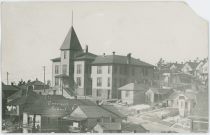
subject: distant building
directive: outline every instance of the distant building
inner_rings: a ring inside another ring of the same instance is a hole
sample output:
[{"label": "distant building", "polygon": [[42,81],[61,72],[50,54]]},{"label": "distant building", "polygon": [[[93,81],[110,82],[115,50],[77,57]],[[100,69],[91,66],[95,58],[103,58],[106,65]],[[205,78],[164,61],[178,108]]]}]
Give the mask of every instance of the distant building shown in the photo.
[{"label": "distant building", "polygon": [[183,73],[190,74],[194,76],[196,76],[196,67],[197,67],[199,63],[195,61],[194,62],[188,61],[190,62],[186,62],[182,68],[181,70]]},{"label": "distant building", "polygon": [[128,104],[131,105],[140,104],[144,104],[145,102],[145,95],[146,97],[145,92],[147,91],[148,87],[146,85],[137,83],[130,83],[128,84],[123,86],[118,89],[120,92],[121,90],[121,97],[122,103]]},{"label": "distant building", "polygon": [[176,91],[170,95],[168,99],[168,105],[169,107],[178,108],[179,110],[179,114],[181,117],[185,117],[190,115],[191,114],[194,107],[195,107],[196,101],[196,97],[195,93],[191,92],[180,92]]},{"label": "distant building", "polygon": [[173,89],[167,88],[150,88],[150,89],[146,91],[145,96],[146,94],[146,103],[153,105],[160,103],[168,98],[171,93],[173,93]]}]

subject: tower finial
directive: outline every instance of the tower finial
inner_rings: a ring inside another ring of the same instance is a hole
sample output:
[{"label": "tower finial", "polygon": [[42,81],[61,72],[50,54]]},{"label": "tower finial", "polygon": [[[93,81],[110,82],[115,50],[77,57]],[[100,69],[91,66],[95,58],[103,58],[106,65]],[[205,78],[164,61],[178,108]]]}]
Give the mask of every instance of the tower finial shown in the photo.
[{"label": "tower finial", "polygon": [[73,9],[72,11],[72,27],[73,25]]}]

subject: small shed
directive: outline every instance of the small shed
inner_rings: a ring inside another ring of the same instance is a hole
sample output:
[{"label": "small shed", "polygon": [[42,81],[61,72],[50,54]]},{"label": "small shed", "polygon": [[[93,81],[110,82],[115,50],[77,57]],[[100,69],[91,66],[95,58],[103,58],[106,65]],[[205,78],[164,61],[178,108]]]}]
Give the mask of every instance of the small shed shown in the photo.
[{"label": "small shed", "polygon": [[130,83],[128,84],[123,86],[118,89],[120,92],[121,90],[121,98],[122,102],[128,104],[132,105],[139,104],[144,104],[145,102],[145,93],[147,89],[147,88],[144,84],[134,83]]},{"label": "small shed", "polygon": [[121,133],[121,123],[97,123],[95,127],[93,128],[93,132],[98,133]]}]

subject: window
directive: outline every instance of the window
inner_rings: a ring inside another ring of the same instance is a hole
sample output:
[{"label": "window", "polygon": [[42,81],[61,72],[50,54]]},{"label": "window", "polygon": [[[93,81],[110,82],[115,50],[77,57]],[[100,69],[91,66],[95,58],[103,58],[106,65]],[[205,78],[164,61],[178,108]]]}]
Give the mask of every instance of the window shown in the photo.
[{"label": "window", "polygon": [[117,66],[114,66],[114,73],[117,73]]},{"label": "window", "polygon": [[185,107],[184,106],[184,102],[182,100],[181,102],[181,108]]},{"label": "window", "polygon": [[133,66],[132,71],[132,75],[135,75],[135,68]]},{"label": "window", "polygon": [[101,122],[101,118],[99,118],[98,117],[97,122]]},{"label": "window", "polygon": [[97,97],[101,97],[102,95],[102,90],[101,89],[97,89]]},{"label": "window", "polygon": [[55,74],[59,74],[59,65],[55,65]]},{"label": "window", "polygon": [[123,74],[123,68],[125,67],[121,66],[120,67],[120,74]]},{"label": "window", "polygon": [[110,77],[108,77],[107,84],[108,87],[110,87]]},{"label": "window", "polygon": [[55,78],[55,85],[59,85],[59,78]]},{"label": "window", "polygon": [[111,122],[115,122],[115,119],[113,118],[111,118]]},{"label": "window", "polygon": [[102,86],[102,79],[103,78],[99,77],[97,79],[97,86]]},{"label": "window", "polygon": [[81,86],[81,77],[77,77],[76,79],[78,87],[79,86]]},{"label": "window", "polygon": [[124,69],[124,73],[125,75],[129,72],[127,70],[129,69],[125,66]]},{"label": "window", "polygon": [[67,65],[66,64],[62,66],[62,72],[63,74],[67,74]]},{"label": "window", "polygon": [[102,67],[101,66],[97,66],[97,74],[102,74]]},{"label": "window", "polygon": [[111,72],[111,66],[108,66],[108,74],[112,73]]},{"label": "window", "polygon": [[118,79],[114,78],[114,82],[113,83],[114,87],[117,87],[117,80]]},{"label": "window", "polygon": [[125,91],[126,93],[125,92],[125,97],[129,97],[129,91]]},{"label": "window", "polygon": [[77,74],[81,74],[81,64],[77,64]]},{"label": "window", "polygon": [[64,51],[64,57],[62,58],[66,59],[66,51]]}]

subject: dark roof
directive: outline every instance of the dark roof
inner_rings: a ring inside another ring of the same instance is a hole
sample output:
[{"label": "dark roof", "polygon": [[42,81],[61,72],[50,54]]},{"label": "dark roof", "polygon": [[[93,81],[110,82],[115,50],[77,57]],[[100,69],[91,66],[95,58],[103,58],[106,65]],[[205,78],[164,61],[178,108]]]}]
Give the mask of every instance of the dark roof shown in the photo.
[{"label": "dark roof", "polygon": [[17,91],[21,89],[17,86],[9,85],[4,85],[2,82],[2,90],[5,91]]},{"label": "dark roof", "polygon": [[102,107],[96,105],[92,106],[88,106],[84,105],[86,106],[79,106],[80,109],[84,112],[88,119],[89,118],[94,118],[107,117],[111,117],[109,116],[115,117],[119,117],[119,116],[111,112],[106,110],[107,109],[103,109]]},{"label": "dark roof", "polygon": [[106,110],[112,113],[113,113],[118,116],[122,118],[126,118],[126,116],[121,113],[120,110],[119,110],[115,107],[112,105],[103,105],[99,106]]},{"label": "dark roof", "polygon": [[137,83],[131,83],[127,84],[117,89],[121,90],[132,91],[137,91],[144,90],[142,91],[146,90],[147,87],[143,84]]},{"label": "dark roof", "polygon": [[196,97],[197,102],[195,107],[192,112],[191,116],[196,117],[204,118],[208,118],[209,114],[209,107],[208,96],[208,92],[201,92],[197,94]]},{"label": "dark roof", "polygon": [[100,125],[102,129],[103,127],[103,131],[104,130],[110,131],[121,130],[121,123],[98,123],[98,125]]},{"label": "dark roof", "polygon": [[61,58],[59,57],[57,58],[51,59],[51,61],[56,62],[60,62],[61,60]]},{"label": "dark roof", "polygon": [[87,99],[82,100],[80,99],[68,99],[61,95],[44,95],[46,96],[39,95],[39,96],[36,101],[32,102],[34,103],[27,106],[26,104],[24,111],[29,113],[32,114],[39,114],[51,117],[61,117],[65,116],[73,111],[73,106],[76,105],[76,106],[83,105],[96,105],[95,103]]},{"label": "dark roof", "polygon": [[136,133],[145,133],[149,131],[143,127],[143,126],[139,124],[129,123],[122,123],[122,130],[125,131],[133,132],[135,129]]},{"label": "dark roof", "polygon": [[[10,105],[19,105],[32,104],[35,100],[39,100],[37,98],[37,94],[35,92],[31,91],[20,90],[22,91],[17,93],[16,93],[12,96],[15,96],[12,98],[14,99],[7,103]],[[24,93],[22,92],[26,92],[22,95],[20,95],[20,94]]]},{"label": "dark roof", "polygon": [[[105,56],[97,56],[93,62],[92,64],[94,65],[101,64],[128,64],[127,62],[128,58],[127,56],[113,55],[107,55]],[[130,64],[133,65],[140,66],[144,66],[155,67],[152,65],[147,63],[131,57],[131,59]]]},{"label": "dark roof", "polygon": [[65,74],[58,74],[60,75],[55,75],[56,78],[69,78],[69,76]]},{"label": "dark roof", "polygon": [[88,53],[84,52],[86,53],[83,53],[77,56],[76,57],[74,60],[94,60],[97,56],[95,54],[87,52]]},{"label": "dark roof", "polygon": [[27,84],[28,86],[35,85],[46,85],[44,83],[38,80],[37,80],[30,82]]},{"label": "dark roof", "polygon": [[26,104],[24,107],[24,112],[26,112],[30,114],[36,114],[47,115],[49,117],[60,117],[66,115],[70,112],[71,112],[71,106],[69,106],[69,104],[68,99],[60,95],[44,95],[46,96],[39,95],[35,101],[31,104]]},{"label": "dark roof", "polygon": [[194,71],[199,63],[195,62],[187,62]]},{"label": "dark roof", "polygon": [[153,91],[155,94],[169,94],[173,92],[173,90],[171,89],[157,88],[150,88],[149,90]]},{"label": "dark roof", "polygon": [[60,48],[60,50],[73,50],[82,51],[82,48],[77,36],[73,27],[73,25],[68,32],[62,45]]}]

